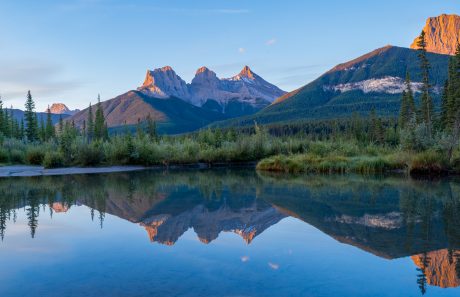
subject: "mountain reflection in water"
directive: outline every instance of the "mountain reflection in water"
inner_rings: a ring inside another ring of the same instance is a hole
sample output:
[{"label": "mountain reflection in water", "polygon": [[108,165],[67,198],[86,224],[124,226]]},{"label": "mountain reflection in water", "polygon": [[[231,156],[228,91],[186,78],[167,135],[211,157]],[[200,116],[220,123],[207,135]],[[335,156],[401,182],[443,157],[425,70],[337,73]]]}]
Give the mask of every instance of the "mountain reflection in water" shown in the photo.
[{"label": "mountain reflection in water", "polygon": [[84,205],[89,208],[88,219],[98,220],[103,229],[105,215],[109,214],[136,224],[145,229],[150,241],[165,245],[173,245],[192,227],[202,244],[208,244],[217,239],[222,232],[232,232],[238,234],[248,244],[270,227],[288,217],[293,217],[315,227],[341,243],[351,245],[385,259],[393,259],[411,256],[420,292],[425,293],[428,285],[446,288],[460,286],[460,183],[456,180],[420,181],[396,177],[378,178],[355,176],[304,176],[294,177],[263,175],[247,170],[215,170],[211,171],[155,172],[151,171],[110,174],[0,179],[0,234],[2,241],[8,241],[8,228],[15,223],[17,210],[24,208],[32,238],[40,235],[39,216],[68,212],[72,207]]}]

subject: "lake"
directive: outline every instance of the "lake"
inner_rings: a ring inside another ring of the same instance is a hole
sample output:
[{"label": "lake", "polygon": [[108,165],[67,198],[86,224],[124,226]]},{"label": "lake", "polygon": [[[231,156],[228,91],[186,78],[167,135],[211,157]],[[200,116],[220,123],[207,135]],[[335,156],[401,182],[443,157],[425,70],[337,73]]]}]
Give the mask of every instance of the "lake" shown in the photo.
[{"label": "lake", "polygon": [[7,178],[0,179],[0,296],[14,297],[41,296],[98,296],[359,296],[460,296],[460,183],[459,179],[417,180],[401,177],[325,176],[293,176],[262,174],[249,169],[218,170],[150,171],[89,175]]}]

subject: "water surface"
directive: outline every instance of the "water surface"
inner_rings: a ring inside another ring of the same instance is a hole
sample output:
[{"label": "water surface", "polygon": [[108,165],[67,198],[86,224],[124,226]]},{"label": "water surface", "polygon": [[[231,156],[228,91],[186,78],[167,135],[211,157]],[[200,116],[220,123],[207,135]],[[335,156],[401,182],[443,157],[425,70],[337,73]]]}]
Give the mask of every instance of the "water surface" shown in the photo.
[{"label": "water surface", "polygon": [[261,175],[249,170],[194,171],[176,172],[148,171],[110,174],[0,179],[0,296],[99,296],[399,296],[459,296],[460,290],[460,184],[457,180],[418,181],[400,177],[385,178],[352,176],[302,176],[296,177]]}]

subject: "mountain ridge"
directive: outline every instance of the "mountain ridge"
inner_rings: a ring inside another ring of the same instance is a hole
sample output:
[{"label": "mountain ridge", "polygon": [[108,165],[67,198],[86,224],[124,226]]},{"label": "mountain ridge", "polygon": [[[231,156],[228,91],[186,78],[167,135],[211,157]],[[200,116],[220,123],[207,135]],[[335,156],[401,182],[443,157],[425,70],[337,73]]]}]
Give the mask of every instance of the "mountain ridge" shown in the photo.
[{"label": "mountain ridge", "polygon": [[199,68],[196,72],[195,76],[189,84],[184,81],[170,66],[149,70],[148,69],[144,83],[137,90],[149,96],[161,98],[166,98],[173,96],[180,98],[194,105],[202,107],[211,101],[220,106],[221,112],[226,113],[226,105],[236,102],[257,108],[261,108],[267,106],[277,98],[285,94],[286,92],[271,84],[255,73],[252,70],[249,66],[244,66],[242,70],[236,75],[229,78],[219,78],[215,72],[204,66]]},{"label": "mountain ridge", "polygon": [[[420,87],[421,77],[419,69],[418,50],[387,45],[344,63],[339,64],[323,74],[315,80],[300,88],[282,96],[269,106],[255,114],[235,119],[231,119],[215,125],[223,127],[251,125],[256,121],[261,124],[302,120],[311,120],[350,117],[354,111],[366,117],[374,107],[379,114],[386,116],[396,116],[399,111],[401,93],[405,89],[404,82],[407,70],[410,74],[412,79],[414,91],[417,92]],[[432,53],[428,53],[428,57],[432,66],[430,80],[434,86],[434,98],[439,101],[440,91],[446,78],[449,56]]]}]

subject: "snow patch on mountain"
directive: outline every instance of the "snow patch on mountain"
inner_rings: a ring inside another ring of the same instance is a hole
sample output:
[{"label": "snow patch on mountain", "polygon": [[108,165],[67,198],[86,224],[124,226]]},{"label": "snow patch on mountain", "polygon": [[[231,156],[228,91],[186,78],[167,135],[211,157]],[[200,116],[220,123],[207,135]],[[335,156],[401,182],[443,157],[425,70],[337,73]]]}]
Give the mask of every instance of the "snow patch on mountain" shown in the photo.
[{"label": "snow patch on mountain", "polygon": [[[402,78],[398,77],[387,76],[382,78],[375,78],[357,82],[348,83],[329,86],[324,86],[324,90],[329,91],[337,91],[342,93],[357,90],[363,91],[365,94],[370,93],[401,94],[406,88],[405,82]],[[423,84],[418,82],[412,82],[411,85],[413,92],[421,92]]]},{"label": "snow patch on mountain", "polygon": [[380,228],[389,230],[401,228],[403,220],[401,213],[397,212],[392,212],[385,214],[377,214],[373,215],[367,214],[361,217],[356,217],[352,216],[344,215],[327,220],[330,221],[337,222],[344,224],[351,224],[362,225],[371,228]]}]

